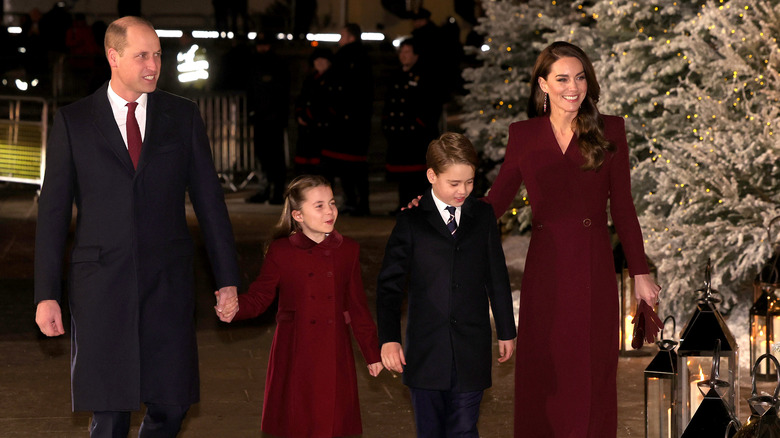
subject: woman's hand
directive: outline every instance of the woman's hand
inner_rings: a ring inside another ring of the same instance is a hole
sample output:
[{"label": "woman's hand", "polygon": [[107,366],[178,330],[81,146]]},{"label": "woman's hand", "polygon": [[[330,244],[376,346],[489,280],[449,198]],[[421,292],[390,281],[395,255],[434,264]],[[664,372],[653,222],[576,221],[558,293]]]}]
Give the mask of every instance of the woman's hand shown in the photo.
[{"label": "woman's hand", "polygon": [[657,285],[649,274],[640,274],[634,276],[635,288],[635,295],[637,299],[645,301],[651,308],[659,302],[659,294],[661,287]]}]

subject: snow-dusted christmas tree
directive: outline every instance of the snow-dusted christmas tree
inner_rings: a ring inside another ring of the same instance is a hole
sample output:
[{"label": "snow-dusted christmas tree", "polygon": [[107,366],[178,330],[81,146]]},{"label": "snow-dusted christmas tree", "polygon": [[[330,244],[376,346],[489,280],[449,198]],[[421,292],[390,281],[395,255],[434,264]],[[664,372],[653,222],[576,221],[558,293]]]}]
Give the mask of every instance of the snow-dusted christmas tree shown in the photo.
[{"label": "snow-dusted christmas tree", "polygon": [[[701,287],[702,270],[708,258],[713,259],[713,283],[731,304],[738,303],[742,314],[752,304],[749,284],[771,252],[765,227],[780,211],[780,132],[775,132],[780,122],[780,76],[780,49],[774,37],[780,29],[780,5],[742,0],[708,1],[697,15],[676,25],[669,45],[688,65],[687,71],[657,102],[664,109],[648,123],[650,140],[654,146],[654,158],[639,163],[634,173],[634,191],[642,214],[640,219],[646,234],[646,250],[658,267],[660,282],[672,296]],[[673,300],[665,310],[678,315],[691,306],[691,300]]]}]

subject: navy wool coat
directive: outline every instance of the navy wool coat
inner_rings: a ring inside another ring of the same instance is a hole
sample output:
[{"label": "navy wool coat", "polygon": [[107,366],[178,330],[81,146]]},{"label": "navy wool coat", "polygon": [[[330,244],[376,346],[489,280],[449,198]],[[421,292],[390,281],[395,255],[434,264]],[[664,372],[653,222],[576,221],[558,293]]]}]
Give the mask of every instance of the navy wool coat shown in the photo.
[{"label": "navy wool coat", "polygon": [[[417,389],[464,392],[483,390],[491,386],[492,349],[491,308],[493,313],[498,340],[512,340],[516,335],[510,285],[496,220],[491,207],[487,204],[469,197],[462,207],[461,218],[455,237],[451,236],[429,192],[421,198],[419,207],[401,212],[387,244],[377,288],[377,315],[380,345],[389,342],[401,342],[401,309],[404,293],[408,287],[408,317],[404,353],[407,364],[404,369],[403,380],[406,385]],[[453,387],[453,367],[457,376]]]},{"label": "navy wool coat", "polygon": [[72,394],[74,411],[137,410],[141,402],[188,404],[199,401],[197,346],[194,327],[193,264],[194,247],[185,217],[185,199],[187,192],[200,224],[218,287],[240,284],[232,230],[200,113],[193,102],[158,90],[148,95],[146,133],[137,171],[133,166],[108,101],[106,84],[91,96],[58,110],[47,146],[47,166],[39,204],[35,257],[35,301],[61,298],[61,276],[65,246],[74,202],[78,210],[74,243],[69,266],[69,302],[71,313],[72,367]]}]

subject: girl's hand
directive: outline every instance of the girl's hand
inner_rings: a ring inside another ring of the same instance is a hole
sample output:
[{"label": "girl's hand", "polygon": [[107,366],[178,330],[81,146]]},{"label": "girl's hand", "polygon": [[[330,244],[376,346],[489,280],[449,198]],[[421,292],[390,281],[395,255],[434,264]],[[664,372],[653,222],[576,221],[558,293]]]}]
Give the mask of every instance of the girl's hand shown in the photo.
[{"label": "girl's hand", "polygon": [[643,300],[652,308],[659,300],[659,293],[662,288],[655,283],[649,274],[634,275],[635,287],[635,295],[638,300]]},{"label": "girl's hand", "polygon": [[382,371],[383,367],[382,363],[381,362],[378,362],[367,365],[370,375],[374,377],[377,377],[380,372]]}]

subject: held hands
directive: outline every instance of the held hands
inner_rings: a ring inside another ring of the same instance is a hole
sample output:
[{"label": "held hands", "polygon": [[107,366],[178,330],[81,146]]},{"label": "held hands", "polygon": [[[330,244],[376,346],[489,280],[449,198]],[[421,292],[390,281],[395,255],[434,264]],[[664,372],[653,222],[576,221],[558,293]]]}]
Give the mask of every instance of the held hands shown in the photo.
[{"label": "held hands", "polygon": [[382,362],[378,362],[367,365],[370,375],[374,377],[377,377],[383,368]]},{"label": "held hands", "polygon": [[63,335],[65,332],[63,327],[61,310],[59,304],[56,300],[43,300],[38,303],[37,307],[35,320],[41,331],[45,335],[51,337]]},{"label": "held hands", "polygon": [[498,361],[499,363],[503,363],[509,360],[512,356],[514,352],[515,348],[515,344],[516,338],[511,340],[498,340],[500,358],[499,356]]},{"label": "held hands", "polygon": [[217,315],[221,321],[230,323],[239,309],[237,294],[237,287],[233,286],[225,286],[214,293],[217,299],[217,304],[214,308]]},{"label": "held hands", "polygon": [[388,342],[382,345],[381,350],[382,365],[389,370],[399,373],[403,373],[403,367],[406,363],[402,347],[400,343],[396,342]]}]

